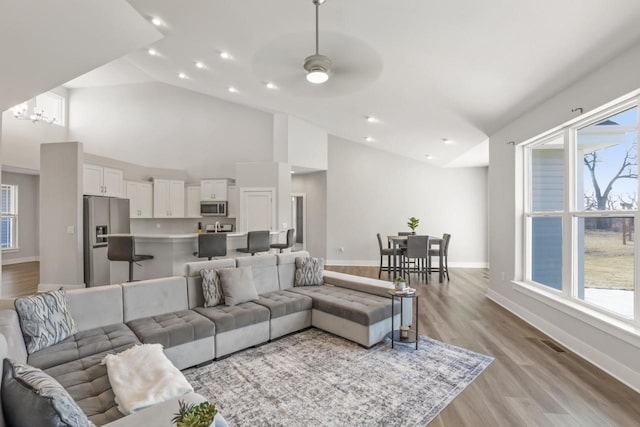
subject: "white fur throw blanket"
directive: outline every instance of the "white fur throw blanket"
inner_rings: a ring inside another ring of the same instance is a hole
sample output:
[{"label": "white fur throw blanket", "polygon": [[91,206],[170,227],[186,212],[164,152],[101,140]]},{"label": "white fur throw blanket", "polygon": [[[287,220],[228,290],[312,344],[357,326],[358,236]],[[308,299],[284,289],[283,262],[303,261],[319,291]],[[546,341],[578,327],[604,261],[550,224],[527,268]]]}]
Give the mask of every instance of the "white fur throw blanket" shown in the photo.
[{"label": "white fur throw blanket", "polygon": [[107,367],[108,377],[115,395],[115,401],[121,414],[127,415],[149,406],[157,404],[193,391],[192,387],[181,372],[164,355],[161,344],[144,344],[135,346],[120,353],[106,355],[102,362]]}]

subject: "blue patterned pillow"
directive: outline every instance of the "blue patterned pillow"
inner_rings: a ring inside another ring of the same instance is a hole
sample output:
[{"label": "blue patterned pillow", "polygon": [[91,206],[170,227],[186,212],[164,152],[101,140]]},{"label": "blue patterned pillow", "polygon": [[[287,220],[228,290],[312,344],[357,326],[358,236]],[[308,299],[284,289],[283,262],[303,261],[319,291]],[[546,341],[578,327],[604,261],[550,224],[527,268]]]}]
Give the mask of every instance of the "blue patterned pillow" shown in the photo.
[{"label": "blue patterned pillow", "polygon": [[31,354],[61,341],[77,332],[76,326],[68,308],[68,300],[65,290],[59,290],[15,299],[15,307],[19,317],[22,332],[28,353]]},{"label": "blue patterned pillow", "polygon": [[2,387],[1,392],[4,416],[8,425],[26,425],[43,427],[54,426],[87,427],[95,427],[60,383],[40,369],[9,359],[4,359],[3,366]]},{"label": "blue patterned pillow", "polygon": [[315,286],[322,285],[323,283],[324,260],[321,258],[309,258],[311,257],[303,258],[299,257],[295,259],[296,270],[295,273],[295,281],[294,286]]}]

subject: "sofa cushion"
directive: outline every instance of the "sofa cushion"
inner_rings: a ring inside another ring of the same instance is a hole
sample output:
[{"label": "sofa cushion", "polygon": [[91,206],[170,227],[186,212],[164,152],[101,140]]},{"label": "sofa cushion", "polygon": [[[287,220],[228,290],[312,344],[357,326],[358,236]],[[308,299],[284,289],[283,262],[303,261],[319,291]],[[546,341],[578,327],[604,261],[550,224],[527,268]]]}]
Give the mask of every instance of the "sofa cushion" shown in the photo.
[{"label": "sofa cushion", "polygon": [[237,259],[237,267],[251,267],[253,283],[256,289],[258,294],[263,294],[280,290],[279,285],[277,262],[277,259],[275,255],[261,255],[263,256],[243,257]]},{"label": "sofa cushion", "polygon": [[[357,291],[333,286],[321,285],[323,286],[293,288],[287,291],[301,294],[309,296],[313,299],[313,308],[366,326],[371,325],[385,319],[391,318],[391,300],[392,299]],[[396,300],[396,312],[400,313],[400,302]]]},{"label": "sofa cushion", "polygon": [[204,299],[204,307],[212,307],[224,303],[224,296],[221,285],[220,278],[216,269],[202,269],[200,273],[202,280],[202,291]]},{"label": "sofa cushion", "polygon": [[48,426],[56,427],[61,426],[84,427],[93,426],[85,414],[59,382],[38,368],[4,358],[3,366],[2,389],[2,403],[5,420],[8,425],[18,426],[22,425],[47,427]]},{"label": "sofa cushion", "polygon": [[215,327],[214,323],[196,312],[189,310],[182,311],[139,319],[137,319],[126,323],[141,341],[146,344],[161,344],[164,348],[168,348],[205,338],[214,336],[215,331]]},{"label": "sofa cushion", "polygon": [[[106,351],[46,369],[45,371],[59,382],[68,392],[91,421],[100,426],[120,418],[124,416],[118,411],[113,391],[108,377],[106,365],[102,364],[102,360],[108,354],[116,353],[118,351]],[[120,348],[119,351],[123,351],[135,344]]]},{"label": "sofa cushion", "polygon": [[75,323],[68,308],[68,299],[64,290],[58,290],[15,299],[15,307],[20,319],[20,323],[27,350],[30,354],[59,342],[65,339],[77,331]]},{"label": "sofa cushion", "polygon": [[252,302],[247,302],[232,306],[228,306],[224,305],[206,308],[200,307],[193,309],[214,322],[217,334],[256,324],[270,320],[270,311],[265,307]]},{"label": "sofa cushion", "polygon": [[312,300],[309,296],[285,291],[278,291],[260,295],[259,299],[254,302],[268,308],[272,319],[303,311],[312,309]]},{"label": "sofa cushion", "polygon": [[252,271],[251,267],[240,267],[229,269],[221,269],[217,271],[220,278],[222,288],[225,299],[225,305],[232,306],[246,302],[252,301],[258,299],[258,295],[255,287],[253,283]]},{"label": "sofa cushion", "polygon": [[124,321],[127,322],[132,320],[174,312],[188,309],[188,302],[186,280],[184,277],[165,277],[167,278],[152,279],[122,284],[123,295]]},{"label": "sofa cushion", "polygon": [[140,342],[134,333],[125,324],[116,324],[79,332],[59,343],[34,353],[28,357],[28,363],[33,366],[45,369],[71,361],[107,351],[121,351],[132,345]]},{"label": "sofa cushion", "polygon": [[300,257],[295,259],[296,270],[295,273],[295,286],[315,286],[323,284],[324,260],[321,258],[313,258],[309,257],[303,258]]}]

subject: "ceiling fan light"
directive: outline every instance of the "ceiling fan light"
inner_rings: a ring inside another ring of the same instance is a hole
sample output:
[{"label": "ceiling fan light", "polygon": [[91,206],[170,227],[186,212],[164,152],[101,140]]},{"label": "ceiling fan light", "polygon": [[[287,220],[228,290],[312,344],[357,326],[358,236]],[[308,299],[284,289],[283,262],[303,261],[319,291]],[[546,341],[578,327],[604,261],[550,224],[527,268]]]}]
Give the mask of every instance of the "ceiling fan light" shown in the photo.
[{"label": "ceiling fan light", "polygon": [[307,73],[306,78],[310,83],[319,84],[321,84],[325,82],[329,79],[329,75],[328,74],[325,70],[320,68],[316,68],[311,70]]}]

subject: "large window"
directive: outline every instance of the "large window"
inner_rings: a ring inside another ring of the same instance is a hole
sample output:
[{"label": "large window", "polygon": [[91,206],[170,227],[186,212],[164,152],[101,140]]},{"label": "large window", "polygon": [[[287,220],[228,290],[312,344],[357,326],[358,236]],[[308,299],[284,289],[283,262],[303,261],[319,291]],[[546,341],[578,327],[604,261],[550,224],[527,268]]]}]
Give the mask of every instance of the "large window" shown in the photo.
[{"label": "large window", "polygon": [[65,124],[65,98],[52,92],[46,92],[35,97],[35,109],[41,112],[43,117],[49,120],[52,120],[52,123],[57,125],[64,126]]},{"label": "large window", "polygon": [[15,185],[11,185],[1,184],[1,208],[0,231],[0,240],[2,249],[17,249],[18,247],[17,225],[18,219],[18,187]]},{"label": "large window", "polygon": [[632,319],[640,317],[635,301],[636,283],[638,279],[635,247],[638,210],[637,146],[638,128],[638,104],[635,98],[559,129],[524,145],[526,178],[525,195],[525,280],[557,294],[621,318]]}]

